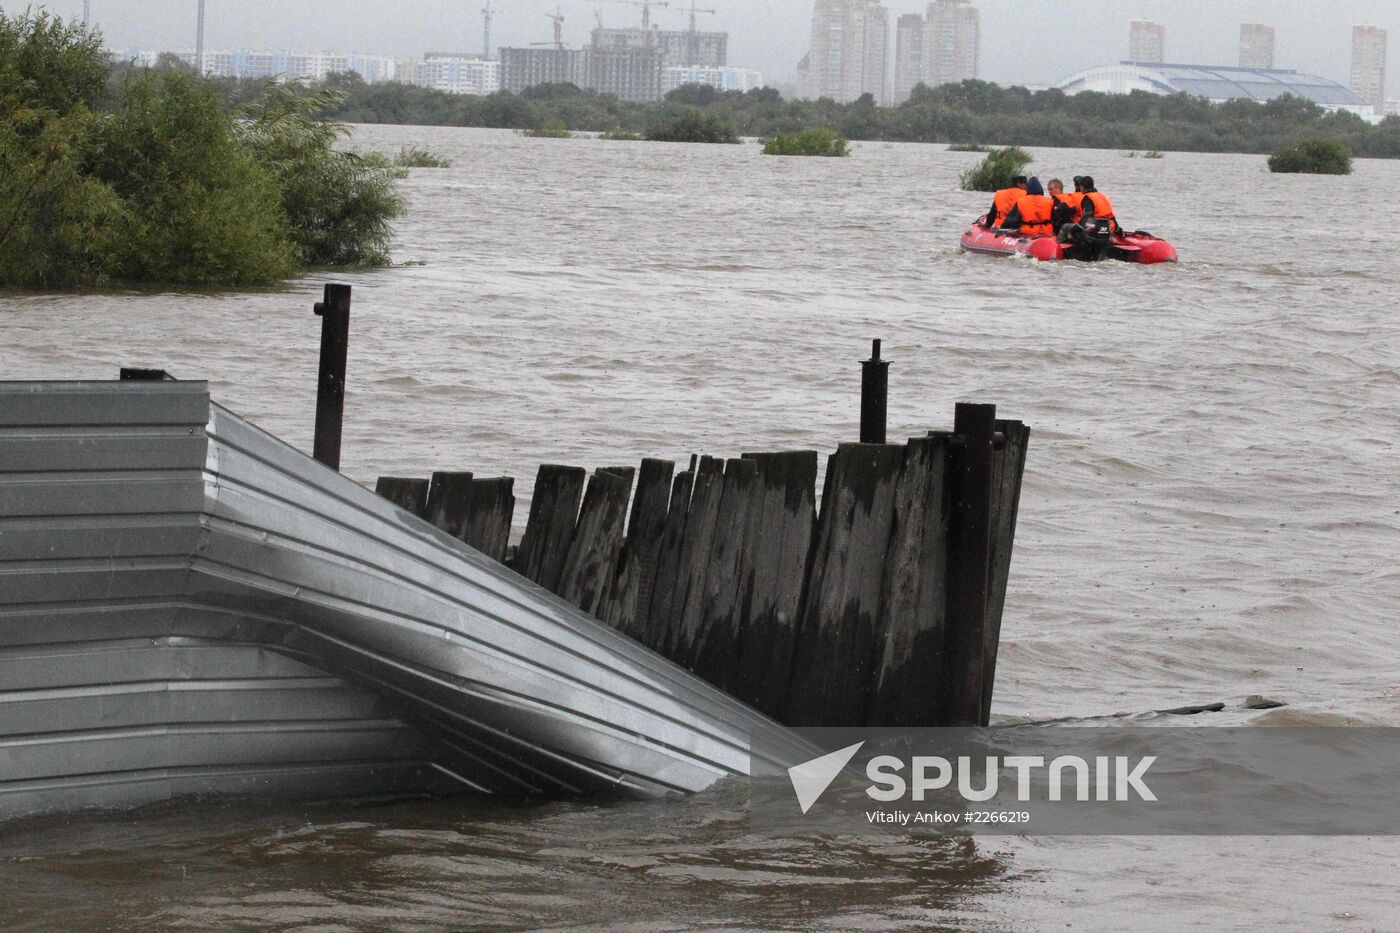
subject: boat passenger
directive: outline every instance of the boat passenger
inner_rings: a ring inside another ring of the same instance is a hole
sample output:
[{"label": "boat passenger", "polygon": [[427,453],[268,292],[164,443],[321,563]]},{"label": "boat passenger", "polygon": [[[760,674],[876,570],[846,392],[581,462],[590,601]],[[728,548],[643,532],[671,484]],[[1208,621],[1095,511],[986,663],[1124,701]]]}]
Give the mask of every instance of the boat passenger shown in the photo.
[{"label": "boat passenger", "polygon": [[1097,190],[1092,176],[1083,176],[1081,180],[1083,196],[1082,200],[1083,218],[1084,222],[1094,219],[1105,219],[1109,221],[1111,230],[1115,233],[1121,233],[1121,228],[1118,223],[1112,204],[1108,197]]},{"label": "boat passenger", "polygon": [[1052,221],[1056,233],[1066,224],[1074,222],[1076,215],[1081,212],[1079,204],[1083,194],[1077,192],[1065,194],[1063,183],[1059,178],[1053,178],[1046,185],[1047,193],[1055,202],[1055,206]]},{"label": "boat passenger", "polygon": [[1026,192],[1018,200],[1002,224],[1004,228],[1019,229],[1020,235],[1033,237],[1050,235],[1055,231],[1052,223],[1055,206],[1055,200],[1045,193],[1038,178],[1031,177],[1028,183]]},{"label": "boat passenger", "polygon": [[1027,185],[1027,177],[1017,175],[1012,180],[1012,187],[998,190],[994,193],[994,201],[985,218],[984,226],[988,228],[997,228],[1015,205],[1016,201],[1025,193]]}]

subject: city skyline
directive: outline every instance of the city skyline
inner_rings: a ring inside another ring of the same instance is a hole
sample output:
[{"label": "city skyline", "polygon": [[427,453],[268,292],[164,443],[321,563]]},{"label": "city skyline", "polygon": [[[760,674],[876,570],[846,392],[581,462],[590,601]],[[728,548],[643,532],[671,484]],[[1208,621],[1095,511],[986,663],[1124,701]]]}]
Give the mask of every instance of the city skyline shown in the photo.
[{"label": "city skyline", "polygon": [[[1136,18],[1162,23],[1168,33],[1167,59],[1224,65],[1238,61],[1240,24],[1261,23],[1276,29],[1276,67],[1312,72],[1348,84],[1351,76],[1351,28],[1369,23],[1400,35],[1400,7],[1384,0],[1339,0],[1329,6],[1325,20],[1282,0],[1076,0],[1023,0],[1014,7],[993,2],[980,2],[983,59],[979,76],[1003,84],[1050,85],[1086,66],[1083,48],[1103,49],[1102,64],[1126,57],[1129,23]],[[383,13],[384,4],[355,0],[288,0],[275,6],[226,6],[218,0],[208,0],[207,41],[209,48],[322,48],[403,58],[420,57],[428,48],[474,51],[482,46],[480,2],[424,0]],[[812,0],[721,0],[704,4],[718,13],[699,16],[698,29],[730,32],[730,60],[734,65],[761,70],[771,82],[790,86],[795,80],[795,65],[809,48]],[[180,0],[92,0],[92,17],[112,48],[193,49],[194,1]],[[527,45],[549,40],[555,0],[518,0],[494,4],[493,47]],[[564,42],[577,48],[586,45],[599,11],[608,27],[639,25],[639,11],[619,4],[562,0]],[[1025,36],[1027,23],[1049,25],[1057,36],[1071,30],[1086,40],[1081,44],[1058,42],[1039,45],[1034,57],[998,53],[1008,38]],[[889,56],[892,75],[895,55],[895,23],[901,15],[925,13],[926,1],[889,0]],[[686,29],[689,8],[678,3],[674,7],[652,10],[652,22],[666,29]],[[59,16],[82,17],[82,0],[61,0],[44,5]],[[1387,75],[1386,97],[1398,98],[1396,69]],[[28,4],[0,3],[0,9],[20,13]]]}]

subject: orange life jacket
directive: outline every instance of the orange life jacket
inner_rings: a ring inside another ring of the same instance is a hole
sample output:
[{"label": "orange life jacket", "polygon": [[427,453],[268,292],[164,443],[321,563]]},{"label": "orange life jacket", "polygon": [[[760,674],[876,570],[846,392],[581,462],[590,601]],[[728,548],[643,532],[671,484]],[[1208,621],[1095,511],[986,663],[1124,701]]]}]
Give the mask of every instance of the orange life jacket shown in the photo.
[{"label": "orange life jacket", "polygon": [[1073,211],[1072,222],[1080,222],[1083,218],[1083,210],[1082,203],[1085,196],[1083,192],[1074,191],[1072,192],[1065,192],[1058,198],[1064,203],[1070,206]]},{"label": "orange life jacket", "polygon": [[1100,219],[1108,219],[1116,225],[1116,218],[1111,201],[1101,192],[1095,191],[1083,194],[1083,199],[1091,202],[1094,209],[1094,217]]},{"label": "orange life jacket", "polygon": [[1018,199],[1025,194],[1025,190],[1018,187],[997,190],[994,195],[994,215],[989,219],[992,227],[999,227],[1016,203]]},{"label": "orange life jacket", "polygon": [[1016,204],[1021,218],[1020,233],[1026,236],[1045,236],[1053,233],[1052,218],[1055,200],[1047,195],[1039,195],[1023,194]]}]

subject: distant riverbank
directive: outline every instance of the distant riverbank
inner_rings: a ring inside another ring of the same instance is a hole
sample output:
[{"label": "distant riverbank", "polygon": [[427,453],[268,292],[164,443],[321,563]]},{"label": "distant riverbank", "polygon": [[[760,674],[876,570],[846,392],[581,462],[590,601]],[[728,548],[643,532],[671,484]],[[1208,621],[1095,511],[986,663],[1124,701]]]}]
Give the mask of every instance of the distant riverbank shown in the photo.
[{"label": "distant riverbank", "polygon": [[[1329,138],[1344,143],[1357,157],[1400,158],[1400,116],[1373,125],[1351,112],[1327,112],[1310,101],[1287,96],[1265,103],[1241,100],[1218,104],[1184,95],[1164,96],[1138,92],[1120,96],[1089,92],[1069,96],[1055,89],[1035,92],[978,81],[916,89],[908,102],[893,108],[878,107],[869,95],[852,102],[787,100],[771,87],[747,92],[721,92],[704,86],[682,86],[657,103],[626,102],[567,84],[537,86],[519,94],[459,95],[402,84],[367,84],[353,75],[332,77],[327,83],[344,94],[344,102],[326,115],[347,122],[533,129],[558,120],[569,131],[646,133],[650,127],[691,106],[719,118],[740,136],[765,137],[815,126],[830,127],[849,139],[864,140],[1234,153],[1270,153],[1308,138]],[[257,94],[258,82],[226,79],[220,82],[225,97],[235,103]]]}]

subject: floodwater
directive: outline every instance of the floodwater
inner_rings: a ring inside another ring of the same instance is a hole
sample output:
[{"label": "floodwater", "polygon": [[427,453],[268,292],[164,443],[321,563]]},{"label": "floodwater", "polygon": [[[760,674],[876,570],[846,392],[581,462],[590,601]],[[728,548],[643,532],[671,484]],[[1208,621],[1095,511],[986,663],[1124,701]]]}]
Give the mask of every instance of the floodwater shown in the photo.
[{"label": "floodwater", "polygon": [[[1183,262],[1163,267],[1024,263],[958,254],[957,234],[990,198],[957,191],[956,174],[978,157],[931,146],[861,143],[848,160],[765,159],[757,148],[524,139],[507,132],[362,126],[353,145],[386,151],[421,144],[453,159],[451,169],[412,171],[392,269],[334,276],[355,285],[344,469],[358,479],[452,468],[515,476],[523,501],[539,462],[609,465],[650,457],[833,445],[857,435],[859,361],[879,336],[891,367],[891,438],[949,426],[956,400],[990,401],[1033,428],[995,697],[996,718],[1101,717],[1224,699],[1207,724],[1400,724],[1400,315],[1400,270],[1385,220],[1400,211],[1396,164],[1361,161],[1350,178],[1268,175],[1262,157],[1176,154],[1152,161],[1101,151],[1035,150],[1038,175],[1094,174],[1125,220],[1176,242]],[[1109,929],[1400,930],[1400,841],[1383,838],[1009,838],[947,843],[759,838],[745,832],[742,788],[729,787],[676,802],[504,804],[460,800],[380,806],[213,801],[10,823],[0,831],[0,926],[13,928],[382,928]],[[325,275],[275,290],[241,294],[135,293],[0,296],[0,377],[113,378],[119,365],[160,366],[183,378],[208,378],[216,399],[309,450],[319,321],[310,311]],[[1287,702],[1282,710],[1243,712],[1238,701],[1253,693]]]}]

